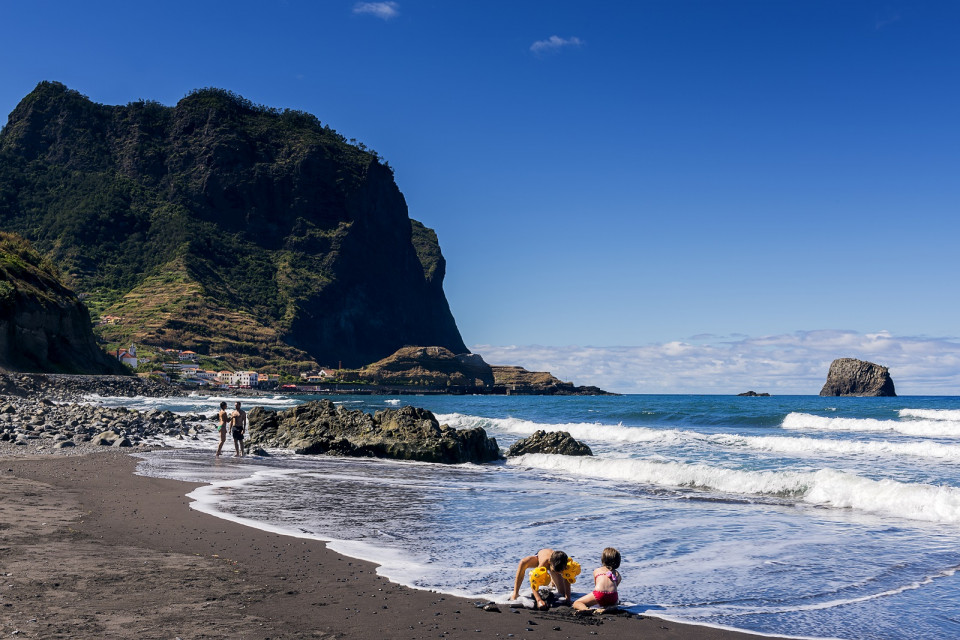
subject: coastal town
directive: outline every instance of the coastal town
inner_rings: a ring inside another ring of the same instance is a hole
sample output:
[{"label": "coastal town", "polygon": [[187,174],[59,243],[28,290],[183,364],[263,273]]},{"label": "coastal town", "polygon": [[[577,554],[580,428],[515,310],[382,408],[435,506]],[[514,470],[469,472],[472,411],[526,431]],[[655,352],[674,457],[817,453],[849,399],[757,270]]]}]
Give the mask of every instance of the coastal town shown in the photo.
[{"label": "coastal town", "polygon": [[177,383],[183,386],[214,389],[281,389],[287,391],[313,390],[316,386],[337,379],[338,369],[330,367],[300,373],[298,377],[287,374],[230,369],[225,367],[215,368],[204,367],[201,361],[208,363],[223,360],[218,356],[203,356],[191,350],[155,347],[148,351],[138,348],[136,344],[131,344],[127,347],[108,352],[123,364],[131,368],[138,377],[161,380],[167,383]]}]

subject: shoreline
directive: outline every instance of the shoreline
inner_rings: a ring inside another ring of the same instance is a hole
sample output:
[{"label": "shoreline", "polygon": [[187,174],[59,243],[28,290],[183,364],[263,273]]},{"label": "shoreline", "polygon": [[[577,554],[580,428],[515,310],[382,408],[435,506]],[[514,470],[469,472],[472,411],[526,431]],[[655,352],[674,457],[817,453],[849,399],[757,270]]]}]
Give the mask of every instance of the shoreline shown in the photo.
[{"label": "shoreline", "polygon": [[223,519],[191,508],[186,493],[206,485],[134,475],[138,460],[126,452],[113,450],[91,453],[0,456],[0,522],[0,573],[6,586],[0,593],[0,633],[43,638],[110,636],[119,638],[222,637],[261,638],[459,638],[476,636],[582,638],[631,633],[647,638],[691,640],[741,640],[773,636],[668,621],[664,618],[628,615],[575,618],[567,606],[544,612],[499,607],[499,613],[481,609],[485,602],[402,586],[376,575],[376,564],[332,552],[324,542],[274,533]]}]

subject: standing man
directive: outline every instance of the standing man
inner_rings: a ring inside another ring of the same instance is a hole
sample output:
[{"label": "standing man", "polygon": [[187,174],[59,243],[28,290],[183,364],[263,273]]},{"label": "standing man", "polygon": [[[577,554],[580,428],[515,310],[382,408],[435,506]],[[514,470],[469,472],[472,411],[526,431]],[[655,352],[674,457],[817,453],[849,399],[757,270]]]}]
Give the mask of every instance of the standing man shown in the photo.
[{"label": "standing man", "polygon": [[232,434],[236,452],[234,457],[243,457],[243,441],[246,424],[246,414],[241,408],[241,402],[237,401],[233,412],[231,418]]}]

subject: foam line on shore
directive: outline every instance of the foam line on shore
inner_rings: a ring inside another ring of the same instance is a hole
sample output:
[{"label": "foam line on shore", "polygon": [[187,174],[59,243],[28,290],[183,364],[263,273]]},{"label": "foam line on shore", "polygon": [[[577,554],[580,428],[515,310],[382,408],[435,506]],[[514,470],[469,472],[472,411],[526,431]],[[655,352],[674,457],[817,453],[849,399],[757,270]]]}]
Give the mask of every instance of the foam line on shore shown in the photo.
[{"label": "foam line on shore", "polygon": [[[298,469],[293,470],[259,469],[244,477],[204,484],[186,495],[191,501],[190,508],[200,512],[245,526],[276,534],[324,542],[329,549],[344,556],[376,564],[376,573],[397,584],[418,590],[435,591],[437,587],[420,585],[413,580],[404,578],[423,574],[417,563],[412,560],[408,553],[391,549],[382,545],[358,540],[347,540],[327,537],[297,528],[280,526],[264,521],[231,514],[218,508],[217,491],[224,489],[238,489],[249,484],[260,482],[271,477],[304,473]],[[454,589],[443,591],[449,595],[468,598],[488,597],[484,595]]]},{"label": "foam line on shore", "polygon": [[783,471],[754,471],[714,467],[706,465],[643,459],[613,459],[588,456],[567,456],[544,454],[529,454],[509,459],[507,464],[596,478],[679,489],[688,488],[735,495],[780,497],[818,506],[855,510],[914,520],[942,523],[960,523],[960,489],[917,483],[906,483],[888,479],[875,480],[832,469],[823,469],[813,472]]}]

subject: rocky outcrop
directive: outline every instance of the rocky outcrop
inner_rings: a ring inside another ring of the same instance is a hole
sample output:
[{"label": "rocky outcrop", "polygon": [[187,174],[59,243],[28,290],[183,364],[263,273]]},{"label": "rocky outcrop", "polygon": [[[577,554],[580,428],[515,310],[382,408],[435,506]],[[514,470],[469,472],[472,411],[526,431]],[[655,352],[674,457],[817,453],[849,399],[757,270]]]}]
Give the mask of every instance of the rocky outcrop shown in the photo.
[{"label": "rocky outcrop", "polygon": [[507,456],[511,457],[535,453],[553,454],[575,456],[593,456],[592,451],[587,445],[573,438],[570,433],[564,431],[550,432],[539,430],[530,436],[514,443],[507,452]]},{"label": "rocky outcrop", "polygon": [[752,390],[737,394],[738,396],[745,397],[770,397],[770,394],[765,392],[759,393]]},{"label": "rocky outcrop", "polygon": [[373,457],[441,463],[489,462],[502,458],[495,439],[488,437],[482,428],[459,430],[438,423],[434,415],[427,410],[411,407],[381,410],[372,415],[338,406],[328,400],[310,402],[281,412],[275,412],[258,407],[249,412],[249,443],[251,447],[271,447],[291,449],[298,454],[327,454],[360,457]]},{"label": "rocky outcrop", "polygon": [[442,290],[445,266],[435,232],[412,220],[389,164],[362,144],[352,143],[310,114],[256,105],[226,90],[196,90],[171,107],[144,100],[117,107],[98,104],[59,83],[42,82],[16,106],[0,135],[0,227],[21,233],[68,275],[68,285],[80,292],[96,292],[103,312],[122,319],[97,329],[108,342],[149,344],[226,355],[239,368],[288,365],[290,372],[335,363],[352,369],[385,357],[405,345],[439,345],[457,353],[467,352]]},{"label": "rocky outcrop", "polygon": [[593,386],[576,386],[569,382],[563,382],[547,372],[532,372],[518,366],[495,366],[491,367],[494,378],[494,393],[510,395],[615,395]]},{"label": "rocky outcrop", "polygon": [[888,368],[874,363],[851,358],[841,358],[833,361],[830,366],[826,382],[819,394],[821,396],[896,396],[894,384],[890,376]]},{"label": "rocky outcrop", "polygon": [[438,346],[430,347],[404,347],[387,358],[366,366],[357,372],[357,377],[364,382],[376,384],[412,384],[435,388],[458,387],[480,393],[491,391],[494,385],[494,379],[491,367],[477,354],[455,354],[449,350]]},{"label": "rocky outcrop", "polygon": [[13,234],[0,232],[0,369],[9,371],[87,373],[122,373],[124,369],[121,364],[100,349],[92,332],[89,314],[76,295],[62,284],[54,267],[29,246],[25,240]]}]

